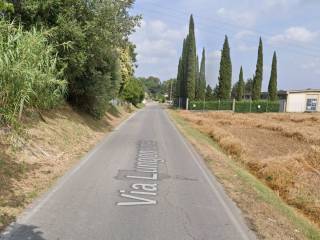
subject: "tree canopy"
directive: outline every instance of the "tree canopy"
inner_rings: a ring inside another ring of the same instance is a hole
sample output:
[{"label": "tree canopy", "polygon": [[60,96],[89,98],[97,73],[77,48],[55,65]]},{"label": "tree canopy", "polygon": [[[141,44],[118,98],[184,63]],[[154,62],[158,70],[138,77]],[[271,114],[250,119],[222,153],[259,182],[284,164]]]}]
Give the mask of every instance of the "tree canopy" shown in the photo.
[{"label": "tree canopy", "polygon": [[139,24],[140,16],[132,16],[129,12],[135,2],[130,0],[120,1],[104,0],[100,1],[58,0],[50,0],[46,1],[30,0],[26,1],[16,0],[12,1],[14,12],[6,17],[10,22],[14,19],[17,24],[21,24],[26,30],[37,29],[44,29],[49,43],[53,45],[57,54],[57,69],[63,74],[63,78],[67,81],[68,93],[65,98],[75,106],[89,113],[98,118],[103,116],[111,99],[119,97],[125,86],[133,77],[135,60],[134,46],[129,40],[129,36],[134,32],[135,28]]}]

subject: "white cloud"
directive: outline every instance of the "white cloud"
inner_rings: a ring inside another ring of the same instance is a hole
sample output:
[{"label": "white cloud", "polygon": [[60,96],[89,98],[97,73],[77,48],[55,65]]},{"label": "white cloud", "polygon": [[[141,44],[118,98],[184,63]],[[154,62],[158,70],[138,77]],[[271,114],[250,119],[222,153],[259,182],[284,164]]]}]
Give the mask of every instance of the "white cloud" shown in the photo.
[{"label": "white cloud", "polygon": [[251,46],[243,42],[241,42],[237,44],[237,50],[241,51],[242,52],[252,51],[257,49],[257,47],[255,46]]},{"label": "white cloud", "polygon": [[243,39],[245,38],[257,36],[258,35],[254,32],[249,30],[245,30],[238,32],[235,36],[236,39]]},{"label": "white cloud", "polygon": [[294,5],[298,4],[301,0],[264,0],[267,6],[271,8],[274,7],[282,7],[286,8],[291,6]]},{"label": "white cloud", "polygon": [[144,64],[150,64],[148,65],[157,64],[167,61],[170,59],[175,59],[179,54],[176,46],[177,42],[181,43],[186,34],[186,28],[178,29],[173,29],[168,27],[164,22],[160,20],[156,20],[148,21],[143,20],[140,27],[136,32],[130,39],[136,44],[137,48],[136,50],[138,54],[137,59],[139,65]]},{"label": "white cloud", "polygon": [[311,42],[317,38],[318,34],[318,32],[313,32],[303,27],[291,27],[287,29],[286,29],[284,33],[273,36],[269,39],[269,42],[272,44],[279,44],[291,42],[304,43],[306,43]]},{"label": "white cloud", "polygon": [[235,41],[236,49],[242,52],[244,52],[256,50],[257,47],[255,46],[249,45],[248,42],[253,42],[251,41],[259,38],[258,34],[253,31],[249,30],[242,30],[235,34]]},{"label": "white cloud", "polygon": [[206,55],[208,55],[208,59],[217,60],[218,58],[218,61],[221,57],[221,50],[218,50],[210,52]]},{"label": "white cloud", "polygon": [[256,12],[252,12],[247,10],[239,10],[235,11],[231,9],[221,8],[217,11],[218,16],[219,16],[229,21],[234,24],[245,27],[251,27],[255,25],[256,23],[257,16]]},{"label": "white cloud", "polygon": [[302,64],[301,68],[305,70],[311,71],[316,74],[319,75],[320,75],[320,58],[318,57],[319,58],[314,58],[310,61],[303,64]]}]

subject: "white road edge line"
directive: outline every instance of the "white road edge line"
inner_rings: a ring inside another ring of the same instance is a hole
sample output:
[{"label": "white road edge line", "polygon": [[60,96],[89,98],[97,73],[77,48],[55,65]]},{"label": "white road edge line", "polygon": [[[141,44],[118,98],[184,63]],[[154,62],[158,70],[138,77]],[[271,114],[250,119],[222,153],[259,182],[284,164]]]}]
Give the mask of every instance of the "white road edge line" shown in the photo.
[{"label": "white road edge line", "polygon": [[243,231],[242,225],[241,225],[232,212],[230,208],[225,202],[219,191],[213,183],[211,178],[212,178],[200,163],[200,161],[203,162],[203,161],[197,153],[196,154],[192,145],[187,143],[185,137],[182,136],[182,134],[173,123],[166,111],[164,111],[166,116],[172,127],[177,133],[179,137],[185,146],[188,150],[192,157],[192,158],[201,171],[210,186],[225,210],[227,214],[241,235],[243,239],[249,240],[252,238],[249,238],[247,233]]},{"label": "white road edge line", "polygon": [[29,219],[37,213],[59,189],[61,189],[66,182],[85,165],[89,162],[90,158],[99,150],[101,146],[105,144],[115,132],[120,130],[126,123],[140,112],[140,109],[134,113],[128,118],[121,123],[112,131],[107,133],[101,141],[85,156],[80,161],[78,165],[77,165],[63,176],[58,181],[54,187],[42,196],[37,199],[19,216],[15,222],[9,225],[3,233],[0,233],[0,240],[6,240],[15,229],[17,225],[26,223]]}]

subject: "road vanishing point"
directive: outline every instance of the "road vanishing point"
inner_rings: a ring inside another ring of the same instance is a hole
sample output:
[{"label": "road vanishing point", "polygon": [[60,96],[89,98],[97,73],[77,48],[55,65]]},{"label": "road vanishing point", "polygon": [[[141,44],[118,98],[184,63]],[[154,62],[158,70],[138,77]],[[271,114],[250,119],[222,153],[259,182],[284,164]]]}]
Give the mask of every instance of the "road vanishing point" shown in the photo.
[{"label": "road vanishing point", "polygon": [[151,104],[138,111],[111,133],[82,160],[78,165],[58,181],[52,189],[29,207],[23,215],[2,234],[0,240],[235,240],[256,239],[254,233],[247,227],[239,209],[226,195],[221,186],[208,170],[203,160],[179,132],[173,124],[162,107],[156,104]]}]

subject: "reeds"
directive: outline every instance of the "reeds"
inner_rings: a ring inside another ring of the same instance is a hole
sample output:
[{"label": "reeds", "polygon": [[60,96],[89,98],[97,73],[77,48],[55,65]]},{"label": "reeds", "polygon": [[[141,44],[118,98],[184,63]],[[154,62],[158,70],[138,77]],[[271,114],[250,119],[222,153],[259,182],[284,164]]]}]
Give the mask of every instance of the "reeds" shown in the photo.
[{"label": "reeds", "polygon": [[66,90],[66,81],[59,79],[59,72],[57,71],[56,62],[57,59],[54,47],[48,43],[45,32],[36,30],[35,28],[25,32],[22,27],[0,20],[0,120],[2,124],[13,124],[18,122],[22,115],[25,108],[44,109],[52,108],[62,100]]}]

